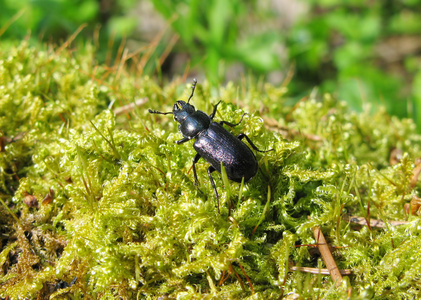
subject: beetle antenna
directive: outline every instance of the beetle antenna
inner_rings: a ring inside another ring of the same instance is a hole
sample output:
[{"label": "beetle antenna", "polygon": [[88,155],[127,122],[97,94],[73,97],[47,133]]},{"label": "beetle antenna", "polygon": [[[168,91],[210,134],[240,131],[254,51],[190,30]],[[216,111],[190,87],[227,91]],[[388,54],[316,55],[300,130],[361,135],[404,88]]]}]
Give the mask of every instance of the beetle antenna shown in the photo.
[{"label": "beetle antenna", "polygon": [[193,80],[192,88],[192,92],[189,98],[188,97],[188,102],[186,103],[190,103],[189,102],[193,96],[194,94],[195,88],[197,83],[197,79],[195,77]]},{"label": "beetle antenna", "polygon": [[161,115],[173,114],[173,112],[160,112],[155,110],[149,109],[148,108],[148,112],[154,114],[163,114]]}]

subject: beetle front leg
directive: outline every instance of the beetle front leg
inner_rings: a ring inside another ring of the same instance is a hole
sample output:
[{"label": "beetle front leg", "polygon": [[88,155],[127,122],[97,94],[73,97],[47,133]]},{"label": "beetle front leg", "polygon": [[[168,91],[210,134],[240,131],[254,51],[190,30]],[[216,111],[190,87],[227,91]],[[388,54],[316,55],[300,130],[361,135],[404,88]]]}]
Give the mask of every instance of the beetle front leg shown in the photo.
[{"label": "beetle front leg", "polygon": [[215,183],[211,175],[212,171],[213,172],[217,170],[213,167],[211,165],[208,169],[208,175],[211,182],[211,184],[214,190],[215,196],[217,200],[217,203],[218,213],[220,213],[219,202],[219,197],[216,187]]},{"label": "beetle front leg", "polygon": [[213,112],[209,115],[209,116],[211,120],[213,119],[217,111],[217,106],[222,102],[220,101],[215,105],[214,106]]},{"label": "beetle front leg", "polygon": [[244,138],[246,138],[246,139],[250,145],[251,145],[253,149],[259,152],[263,153],[271,151],[275,150],[274,149],[264,150],[259,150],[250,139],[246,134],[242,133],[238,135],[237,138],[241,140]]}]

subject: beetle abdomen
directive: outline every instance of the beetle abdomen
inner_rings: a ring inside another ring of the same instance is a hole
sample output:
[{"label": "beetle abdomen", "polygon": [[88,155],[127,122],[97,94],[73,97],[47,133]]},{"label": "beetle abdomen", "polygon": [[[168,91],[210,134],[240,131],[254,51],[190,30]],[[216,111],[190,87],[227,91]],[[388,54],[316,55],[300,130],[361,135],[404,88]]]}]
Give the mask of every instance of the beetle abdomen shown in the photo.
[{"label": "beetle abdomen", "polygon": [[198,154],[214,167],[219,172],[221,172],[221,162],[222,162],[226,170],[229,179],[240,183],[243,177],[245,182],[249,181],[257,172],[258,166],[255,156],[248,146],[241,141],[226,130],[223,126],[218,123],[212,122],[207,130],[204,130],[197,135],[194,147]]}]

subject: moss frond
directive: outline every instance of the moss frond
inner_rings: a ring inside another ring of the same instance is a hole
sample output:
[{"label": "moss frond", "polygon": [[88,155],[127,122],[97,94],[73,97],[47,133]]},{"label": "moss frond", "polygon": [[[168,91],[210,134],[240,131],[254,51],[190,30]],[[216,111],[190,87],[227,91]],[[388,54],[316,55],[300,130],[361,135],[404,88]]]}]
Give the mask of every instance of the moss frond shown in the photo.
[{"label": "moss frond", "polygon": [[[347,297],[389,299],[419,297],[420,237],[419,215],[407,215],[405,207],[420,188],[414,169],[421,154],[420,137],[411,121],[392,118],[383,110],[373,113],[369,107],[361,113],[352,112],[345,104],[328,96],[301,102],[293,107],[289,106],[285,87],[251,85],[240,88],[231,83],[219,89],[200,82],[192,103],[200,110],[210,113],[212,105],[223,97],[215,121],[238,122],[244,112],[249,113],[238,126],[229,130],[235,135],[245,132],[260,149],[275,149],[266,153],[255,153],[261,169],[249,183],[239,185],[214,176],[222,200],[219,214],[206,171],[208,164],[201,160],[197,165],[200,187],[195,186],[191,166],[195,152],[191,143],[173,144],[181,138],[172,117],[149,115],[147,107],[169,112],[175,100],[184,99],[189,85],[170,81],[161,88],[152,78],[135,76],[122,70],[118,76],[107,67],[95,65],[89,45],[84,52],[56,51],[52,48],[33,47],[24,42],[17,47],[0,51],[0,195],[4,203],[0,207],[0,296],[13,298],[61,297],[67,295],[118,298],[194,298],[277,299],[288,294],[311,299],[334,299]],[[328,275],[303,273],[291,270],[291,265],[324,269],[323,263],[314,249],[316,242],[312,233],[313,226],[320,227],[331,245],[336,247],[333,253],[338,267],[353,271],[342,287],[336,287]],[[132,103],[139,99],[148,99],[147,104],[116,116],[112,109]],[[355,218],[383,220],[381,228],[364,226],[351,221]],[[24,204],[28,194],[38,203],[38,207]],[[403,154],[394,163],[390,158],[395,148]],[[408,221],[396,227],[394,221]]]}]

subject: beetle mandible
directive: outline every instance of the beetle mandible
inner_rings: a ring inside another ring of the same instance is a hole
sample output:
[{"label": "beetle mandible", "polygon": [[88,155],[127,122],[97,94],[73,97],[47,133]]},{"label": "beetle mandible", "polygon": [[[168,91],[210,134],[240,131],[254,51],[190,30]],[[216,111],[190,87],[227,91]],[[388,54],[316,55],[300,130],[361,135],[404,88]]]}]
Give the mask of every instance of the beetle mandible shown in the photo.
[{"label": "beetle mandible", "polygon": [[197,153],[193,160],[193,170],[196,187],[198,184],[198,179],[195,165],[202,156],[210,165],[208,169],[208,175],[214,191],[217,202],[219,213],[219,196],[213,179],[211,173],[215,171],[221,172],[221,163],[222,163],[230,180],[241,183],[244,177],[244,182],[248,182],[251,178],[255,176],[258,170],[258,163],[254,154],[246,144],[241,141],[244,137],[255,151],[264,153],[274,149],[263,151],[258,149],[253,143],[248,136],[242,133],[235,137],[223,127],[223,124],[234,127],[240,124],[243,118],[246,113],[243,114],[239,122],[235,124],[226,121],[214,122],[213,119],[217,111],[217,108],[221,101],[214,105],[213,112],[209,115],[199,110],[189,103],[194,94],[197,82],[194,78],[191,94],[187,102],[180,100],[176,101],[171,112],[162,112],[150,109],[148,111],[152,114],[163,114],[161,115],[173,114],[174,118],[179,124],[178,129],[184,137],[174,143],[181,144],[195,138],[193,146]]}]

